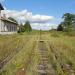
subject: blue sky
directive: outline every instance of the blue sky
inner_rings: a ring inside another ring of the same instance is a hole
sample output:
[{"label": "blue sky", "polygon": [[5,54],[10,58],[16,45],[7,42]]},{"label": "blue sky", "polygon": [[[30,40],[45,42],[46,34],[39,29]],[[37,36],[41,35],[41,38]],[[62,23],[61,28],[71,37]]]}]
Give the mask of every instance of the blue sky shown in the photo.
[{"label": "blue sky", "polygon": [[52,15],[56,17],[60,17],[64,14],[62,13],[69,12],[74,13],[75,11],[75,6],[74,8],[75,4],[75,0],[4,0],[6,1],[2,3],[9,9],[17,10],[21,10],[26,9],[34,13],[35,14],[39,13],[38,14]]},{"label": "blue sky", "polygon": [[18,11],[27,10],[28,12],[32,12],[33,15],[39,14],[42,15],[53,16],[55,19],[52,21],[50,22],[54,24],[59,24],[61,20],[61,18],[63,15],[63,14],[68,12],[69,13],[75,13],[75,0],[6,0],[1,3],[6,7],[6,8],[10,10],[14,10]]}]

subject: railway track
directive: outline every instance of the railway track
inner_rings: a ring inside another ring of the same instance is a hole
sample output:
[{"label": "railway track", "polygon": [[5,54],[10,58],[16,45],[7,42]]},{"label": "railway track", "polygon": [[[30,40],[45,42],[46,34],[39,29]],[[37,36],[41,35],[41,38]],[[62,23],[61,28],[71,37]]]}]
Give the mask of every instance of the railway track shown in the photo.
[{"label": "railway track", "polygon": [[39,41],[39,46],[38,44],[40,54],[39,52],[40,57],[41,55],[41,60],[39,64],[37,65],[37,69],[38,75],[55,75],[55,73],[54,69],[53,69],[51,64],[49,63],[48,50],[46,46],[46,45],[45,41]]},{"label": "railway track", "polygon": [[[19,47],[15,50],[11,53],[13,54],[8,55],[8,57],[7,57],[2,61],[0,63],[0,71],[2,71],[3,67],[14,57],[18,52],[19,54],[19,51],[23,49],[25,47],[25,43],[26,42],[22,43],[20,47]],[[28,40],[25,41],[28,42]]]},{"label": "railway track", "polygon": [[35,43],[37,42],[33,41],[32,45],[29,46],[32,46],[30,52],[28,53],[28,57],[26,62],[25,62],[24,66],[17,71],[16,75],[26,75],[26,72],[32,63],[32,60],[34,56],[35,45],[37,45]]},{"label": "railway track", "polygon": [[[15,69],[17,70],[15,75],[75,75],[75,71],[74,70],[71,62],[63,53],[63,51],[62,51],[55,47],[55,46],[51,41],[47,40],[43,39],[45,40],[41,40],[40,41],[39,36],[35,36],[35,38],[30,40],[32,42],[27,43],[26,43],[27,42],[23,43],[19,50],[17,50],[17,52],[22,49],[23,49],[24,46],[24,50],[21,52],[23,56],[22,56],[23,58],[20,58],[22,59],[24,58],[26,60],[24,60],[20,63],[23,64],[22,67]],[[3,61],[2,61],[0,65],[1,69],[14,57],[12,53],[12,56],[10,56]],[[27,57],[25,58],[26,55],[22,53],[27,51],[28,51],[30,51],[26,53],[27,55]],[[28,47],[25,47],[25,43],[28,44],[26,46]],[[12,75],[14,75],[13,73],[15,72],[13,70]],[[8,70],[8,68],[5,68],[5,70]],[[70,63],[67,63],[68,60]],[[15,53],[14,53],[15,55],[17,54]],[[4,75],[3,73],[2,75]],[[11,75],[10,73],[9,75]],[[11,65],[11,62],[10,63]],[[12,72],[12,69],[11,70]]]}]

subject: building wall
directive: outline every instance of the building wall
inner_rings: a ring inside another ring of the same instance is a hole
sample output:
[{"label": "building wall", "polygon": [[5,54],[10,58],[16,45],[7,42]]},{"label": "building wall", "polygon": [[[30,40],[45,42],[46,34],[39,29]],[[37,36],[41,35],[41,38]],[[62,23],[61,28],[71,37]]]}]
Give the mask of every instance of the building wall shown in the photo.
[{"label": "building wall", "polygon": [[8,34],[17,33],[17,25],[16,25],[13,23],[12,23],[5,21],[0,20],[0,34],[4,33],[2,34]]},{"label": "building wall", "polygon": [[12,23],[4,22],[5,33],[6,32],[16,32],[17,30],[17,26],[16,25]]},{"label": "building wall", "polygon": [[3,32],[4,30],[4,24],[0,19],[0,32]]},{"label": "building wall", "polygon": [[1,9],[0,11],[0,20],[1,18]]},{"label": "building wall", "polygon": [[8,35],[11,34],[9,35],[13,34],[17,34],[17,32],[0,32],[0,35]]},{"label": "building wall", "polygon": [[0,33],[1,31],[1,19],[0,21]]}]

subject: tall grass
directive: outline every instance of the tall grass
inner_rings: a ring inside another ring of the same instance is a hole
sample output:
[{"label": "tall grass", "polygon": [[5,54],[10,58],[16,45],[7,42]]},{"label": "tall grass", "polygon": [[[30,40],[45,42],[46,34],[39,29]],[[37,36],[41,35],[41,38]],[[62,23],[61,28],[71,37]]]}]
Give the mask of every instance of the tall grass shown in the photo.
[{"label": "tall grass", "polygon": [[[75,36],[70,36],[72,35],[68,36],[69,35],[64,32],[49,32],[45,31],[40,33],[39,31],[34,32],[34,31],[30,33],[16,34],[18,35],[4,36],[0,36],[0,61],[2,61],[8,57],[13,56],[11,60],[4,66],[0,72],[0,75],[12,75],[16,74],[21,70],[23,69],[21,68],[24,68],[26,72],[26,75],[37,75],[35,74],[39,75],[37,73],[37,66],[41,61],[41,57],[39,55],[38,41],[41,40],[45,41],[47,49],[48,49],[48,51],[47,55],[49,60],[48,60],[50,65],[53,66],[50,68],[54,69],[56,75],[74,75],[75,73]],[[73,32],[72,34],[74,34]],[[28,62],[29,61],[31,62]]]}]

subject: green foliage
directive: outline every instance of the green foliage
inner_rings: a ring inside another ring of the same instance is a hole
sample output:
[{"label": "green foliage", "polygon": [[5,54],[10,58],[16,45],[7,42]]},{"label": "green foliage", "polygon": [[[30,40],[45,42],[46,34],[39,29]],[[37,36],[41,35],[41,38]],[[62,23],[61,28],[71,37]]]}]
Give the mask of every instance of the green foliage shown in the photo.
[{"label": "green foliage", "polygon": [[19,27],[18,33],[21,33],[25,31],[23,30],[25,30],[23,25],[21,23]]},{"label": "green foliage", "polygon": [[75,38],[75,31],[71,31],[69,32],[65,32],[64,35],[71,37],[73,37],[74,36]]},{"label": "green foliage", "polygon": [[24,25],[22,23],[19,27],[18,33],[27,32],[31,32],[32,30],[31,26],[28,20]]},{"label": "green foliage", "polygon": [[66,13],[65,13],[62,18],[65,20],[62,22],[61,23],[62,27],[63,25],[64,31],[70,31],[75,30],[75,26],[74,28],[75,22],[75,15],[74,14]]},{"label": "green foliage", "polygon": [[63,28],[61,24],[60,24],[57,29],[57,31],[63,31]]},{"label": "green foliage", "polygon": [[23,28],[24,26],[24,31],[28,32],[32,31],[31,25],[30,24],[28,20],[24,25]]},{"label": "green foliage", "polygon": [[59,34],[55,31],[51,33],[51,36],[54,37],[59,37]]}]

